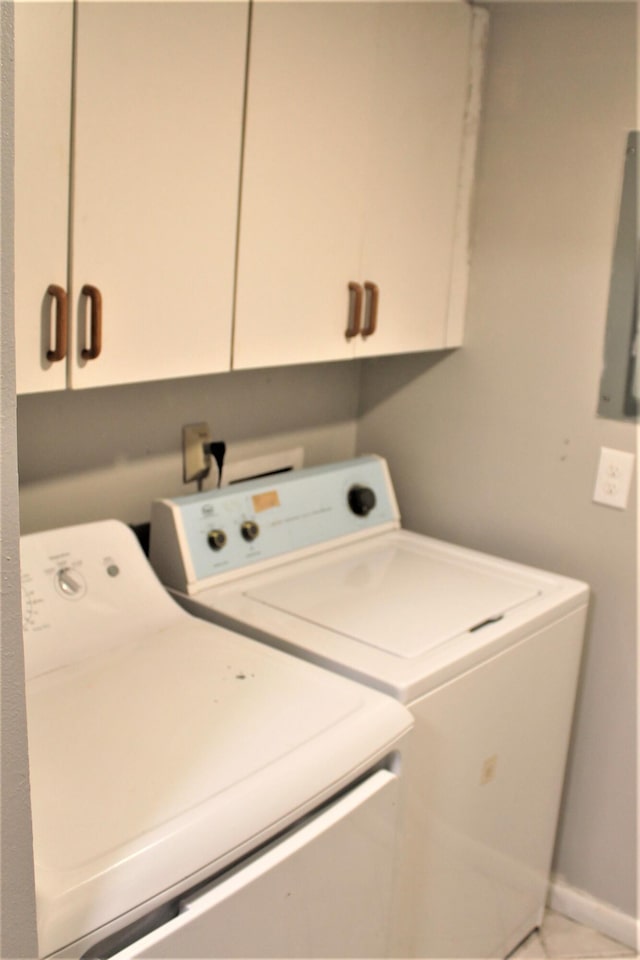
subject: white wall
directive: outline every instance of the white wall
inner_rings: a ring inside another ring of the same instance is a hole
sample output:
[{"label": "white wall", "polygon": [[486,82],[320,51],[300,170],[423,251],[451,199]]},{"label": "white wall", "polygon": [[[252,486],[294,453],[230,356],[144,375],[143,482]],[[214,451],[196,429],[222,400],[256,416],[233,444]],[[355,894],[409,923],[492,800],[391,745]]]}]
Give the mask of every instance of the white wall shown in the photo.
[{"label": "white wall", "polygon": [[2,254],[0,265],[0,665],[0,953],[3,958],[35,956],[37,951],[29,794],[29,778],[25,720],[24,665],[22,645],[19,555],[18,501],[16,459],[15,376],[13,322],[13,147],[11,133],[13,126],[12,64],[13,34],[12,8],[4,3],[0,5],[0,127],[2,134],[0,145],[0,247]]},{"label": "white wall", "polygon": [[636,914],[636,704],[635,637],[636,572],[635,497],[625,513],[591,503],[599,446],[635,449],[635,428],[596,417],[610,269],[627,130],[635,128],[635,5],[622,3],[524,3],[491,6],[487,85],[479,155],[473,254],[466,345],[457,353],[429,358],[415,357],[369,363],[363,374],[358,449],[388,456],[406,525],[418,530],[587,580],[594,590],[555,869],[571,884],[631,918]]}]

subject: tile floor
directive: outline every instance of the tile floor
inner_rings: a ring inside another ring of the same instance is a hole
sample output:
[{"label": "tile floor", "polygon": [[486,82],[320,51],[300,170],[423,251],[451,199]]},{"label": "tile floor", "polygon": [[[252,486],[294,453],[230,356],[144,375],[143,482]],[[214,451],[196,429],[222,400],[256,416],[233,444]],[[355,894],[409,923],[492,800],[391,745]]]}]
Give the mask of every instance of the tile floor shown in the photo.
[{"label": "tile floor", "polygon": [[570,960],[591,960],[591,958],[619,958],[638,957],[636,951],[607,937],[592,929],[577,923],[551,910],[547,910],[542,927],[531,935],[511,956],[520,960]]}]

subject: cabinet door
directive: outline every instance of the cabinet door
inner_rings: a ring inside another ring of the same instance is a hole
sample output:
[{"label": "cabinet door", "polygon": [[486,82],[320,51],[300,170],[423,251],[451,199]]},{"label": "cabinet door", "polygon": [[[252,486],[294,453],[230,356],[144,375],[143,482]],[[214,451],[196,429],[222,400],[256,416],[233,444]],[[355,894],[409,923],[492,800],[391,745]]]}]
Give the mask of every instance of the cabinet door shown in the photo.
[{"label": "cabinet door", "polygon": [[366,194],[362,174],[372,110],[375,32],[374,3],[284,3],[256,2],[253,13],[247,108],[233,365],[238,368],[340,359],[353,355],[353,344],[345,338],[349,305],[348,282],[360,280],[362,228]]},{"label": "cabinet door", "polygon": [[[234,267],[247,32],[248,2],[161,2],[96,3],[79,0],[77,7],[72,258],[73,296],[76,314],[71,386],[82,387],[210,373],[229,369]],[[86,284],[99,289],[102,301],[102,347],[98,359],[83,359],[83,350],[90,349],[92,312],[82,291]]]},{"label": "cabinet door", "polygon": [[72,0],[57,0],[53,2],[15,3],[15,30],[15,317],[18,393],[63,389],[66,382],[66,359],[48,360],[47,353],[55,350],[55,304],[48,291],[52,284],[64,292],[67,287],[67,269],[73,9]]},{"label": "cabinet door", "polygon": [[[464,120],[471,81],[470,60],[473,12],[465,5],[421,2],[363,3],[256,4],[252,33],[233,365],[239,367],[326,360],[352,356],[439,348],[449,344],[447,320],[456,225],[461,212],[459,186],[463,145],[469,133]],[[345,340],[349,281],[373,283],[379,291],[378,327],[373,337]]]},{"label": "cabinet door", "polygon": [[381,3],[376,6],[377,35],[374,103],[364,171],[367,196],[364,217],[363,252],[364,280],[377,284],[379,295],[377,326],[374,336],[356,339],[358,355],[385,354],[445,347],[465,113],[469,84],[470,46],[472,11],[467,5],[442,3]]}]

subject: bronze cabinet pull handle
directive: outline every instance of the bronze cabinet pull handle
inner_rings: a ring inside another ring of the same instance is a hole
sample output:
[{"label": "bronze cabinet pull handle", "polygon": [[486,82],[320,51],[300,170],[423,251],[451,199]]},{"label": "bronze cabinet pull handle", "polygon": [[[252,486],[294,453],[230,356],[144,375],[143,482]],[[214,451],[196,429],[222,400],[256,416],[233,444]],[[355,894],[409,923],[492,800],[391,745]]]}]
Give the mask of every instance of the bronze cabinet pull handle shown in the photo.
[{"label": "bronze cabinet pull handle", "polygon": [[373,335],[377,328],[377,321],[379,298],[379,289],[377,285],[368,281],[364,283],[365,297],[365,323],[361,334],[364,339]]},{"label": "bronze cabinet pull handle", "polygon": [[89,299],[90,307],[90,345],[82,350],[81,354],[82,358],[88,360],[95,359],[100,355],[102,347],[102,299],[100,291],[97,287],[90,285],[84,285],[81,291],[82,295]]},{"label": "bronze cabinet pull handle", "polygon": [[50,362],[54,362],[62,360],[66,357],[67,350],[68,328],[68,303],[66,291],[61,287],[55,284],[51,284],[47,290],[48,295],[54,299],[56,307],[55,312],[55,342],[52,348],[48,349],[46,353],[46,357]]},{"label": "bronze cabinet pull handle", "polygon": [[349,282],[348,286],[349,294],[349,307],[348,322],[345,334],[347,340],[351,339],[360,333],[363,293],[362,286],[354,282]]}]

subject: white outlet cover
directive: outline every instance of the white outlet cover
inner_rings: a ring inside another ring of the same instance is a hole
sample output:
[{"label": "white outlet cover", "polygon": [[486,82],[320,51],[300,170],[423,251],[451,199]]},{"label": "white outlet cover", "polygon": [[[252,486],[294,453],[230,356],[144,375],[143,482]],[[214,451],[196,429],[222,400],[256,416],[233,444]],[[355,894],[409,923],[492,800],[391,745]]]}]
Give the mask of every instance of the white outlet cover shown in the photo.
[{"label": "white outlet cover", "polygon": [[600,452],[600,456],[593,498],[594,502],[619,509],[626,509],[634,467],[635,455],[628,452],[602,447]]}]

